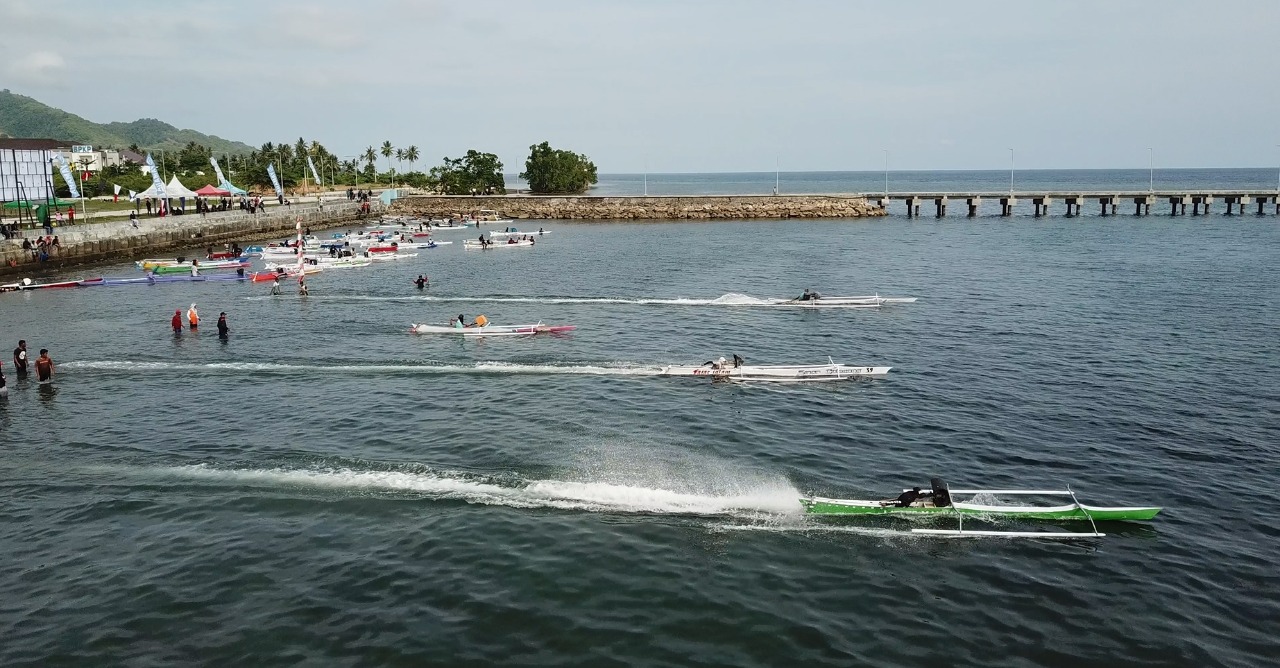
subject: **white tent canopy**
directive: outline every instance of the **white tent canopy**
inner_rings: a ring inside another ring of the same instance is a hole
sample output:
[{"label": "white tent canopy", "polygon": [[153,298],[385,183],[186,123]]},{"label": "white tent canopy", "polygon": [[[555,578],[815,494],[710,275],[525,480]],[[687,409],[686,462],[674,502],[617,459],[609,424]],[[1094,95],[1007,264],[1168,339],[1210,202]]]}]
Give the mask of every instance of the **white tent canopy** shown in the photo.
[{"label": "white tent canopy", "polygon": [[[197,197],[196,193],[190,190],[180,183],[175,174],[165,186],[165,197],[174,199],[184,197],[194,199]],[[154,186],[136,194],[132,199],[155,198],[161,198]]]}]

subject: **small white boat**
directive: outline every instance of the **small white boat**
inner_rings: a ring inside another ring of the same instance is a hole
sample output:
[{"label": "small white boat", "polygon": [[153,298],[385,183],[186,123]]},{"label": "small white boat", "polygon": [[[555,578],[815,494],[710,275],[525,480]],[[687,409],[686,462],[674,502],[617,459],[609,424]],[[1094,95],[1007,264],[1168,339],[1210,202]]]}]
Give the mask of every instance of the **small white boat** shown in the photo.
[{"label": "small white boat", "polygon": [[469,250],[492,250],[504,248],[529,247],[535,245],[532,240],[497,242],[482,244],[477,240],[464,240],[464,249]]},{"label": "small white boat", "polygon": [[519,230],[515,228],[510,227],[505,230],[499,231],[487,231],[488,236],[496,238],[520,237],[527,236],[542,236],[551,232],[541,229],[537,231]]},{"label": "small white boat", "polygon": [[698,366],[685,366],[675,365],[663,367],[659,375],[665,376],[690,376],[729,380],[784,382],[800,382],[844,380],[858,377],[885,376],[892,367],[884,366],[851,366],[832,362],[827,364],[809,365],[746,365],[734,366],[724,363],[709,363]]},{"label": "small white boat", "polygon": [[389,253],[368,253],[366,259],[376,262],[386,262],[407,259],[417,257],[419,253],[403,253],[399,252]]}]

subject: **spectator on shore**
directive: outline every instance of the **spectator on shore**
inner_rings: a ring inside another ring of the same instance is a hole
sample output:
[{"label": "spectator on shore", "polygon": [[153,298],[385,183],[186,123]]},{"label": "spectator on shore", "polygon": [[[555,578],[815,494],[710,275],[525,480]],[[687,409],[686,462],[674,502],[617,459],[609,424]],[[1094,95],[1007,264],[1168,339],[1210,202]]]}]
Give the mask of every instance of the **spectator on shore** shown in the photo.
[{"label": "spectator on shore", "polygon": [[75,211],[74,206],[70,208],[69,207],[67,222],[68,225],[74,225],[75,215]]},{"label": "spectator on shore", "polygon": [[137,210],[130,212],[129,219],[131,224],[133,228],[138,228]]}]

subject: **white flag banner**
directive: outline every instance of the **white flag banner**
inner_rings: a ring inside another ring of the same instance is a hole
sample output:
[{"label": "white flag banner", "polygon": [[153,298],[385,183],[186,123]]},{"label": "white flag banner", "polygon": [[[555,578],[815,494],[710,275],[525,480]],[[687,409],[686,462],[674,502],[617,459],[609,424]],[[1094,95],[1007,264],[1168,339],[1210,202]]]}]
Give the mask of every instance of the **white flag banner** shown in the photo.
[{"label": "white flag banner", "polygon": [[121,186],[118,184],[113,184],[114,192],[115,196],[116,195],[120,194],[121,190]]},{"label": "white flag banner", "polygon": [[269,177],[277,194],[278,197],[283,197],[283,190],[274,168],[274,164],[269,162],[267,170]]},{"label": "white flag banner", "polygon": [[310,155],[307,156],[307,161],[316,183],[319,185],[323,185],[321,181],[315,166]]},{"label": "white flag banner", "polygon": [[71,198],[79,198],[80,196],[77,184],[71,173],[70,168],[60,153],[54,152],[53,159],[57,165],[61,174],[69,189]]},{"label": "white flag banner", "polygon": [[129,192],[129,199],[133,200],[137,198],[138,193],[130,189]]},{"label": "white flag banner", "polygon": [[219,183],[219,186],[224,188],[228,183],[220,169],[217,159],[211,156],[210,161]]},{"label": "white flag banner", "polygon": [[167,198],[165,187],[161,179],[160,175],[153,159],[149,152],[146,157],[146,165],[150,168],[150,172],[153,180],[153,188],[159,198]]}]

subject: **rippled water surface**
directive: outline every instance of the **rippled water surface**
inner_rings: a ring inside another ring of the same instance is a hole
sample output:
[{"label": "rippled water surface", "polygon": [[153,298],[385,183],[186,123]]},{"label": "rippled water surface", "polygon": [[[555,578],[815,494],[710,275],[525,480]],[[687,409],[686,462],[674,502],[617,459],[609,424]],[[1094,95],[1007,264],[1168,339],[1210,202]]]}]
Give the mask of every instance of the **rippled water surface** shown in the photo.
[{"label": "rippled water surface", "polygon": [[[219,665],[780,665],[1259,666],[1274,659],[1278,584],[1276,503],[1280,238],[1275,217],[1121,218],[672,223],[540,223],[553,232],[532,248],[473,253],[453,244],[402,262],[314,276],[309,298],[268,296],[268,286],[224,283],[104,287],[0,295],[0,341],[49,348],[60,369],[51,389],[15,379],[0,406],[0,545],[0,662],[5,665],[206,664]],[[1102,540],[951,540],[913,536],[909,528],[950,524],[805,519],[796,500],[803,494],[876,499],[939,474],[958,487],[1073,487],[1087,503],[1165,505],[1154,523],[1105,525]],[[762,385],[657,377],[657,367],[738,353],[753,363],[841,362],[893,366],[887,378],[828,384]],[[460,313],[502,324],[577,324],[572,335],[466,340],[408,334],[409,323],[443,323]],[[754,298],[793,296],[808,286],[829,294],[915,295],[919,302],[875,309],[800,310],[753,305]],[[169,316],[195,301],[205,319],[199,335],[169,333]],[[219,310],[228,312],[233,335],[220,343],[212,326]],[[116,265],[75,275],[129,276],[133,267]],[[427,272],[432,286],[419,293],[410,281]]]}]

